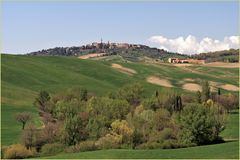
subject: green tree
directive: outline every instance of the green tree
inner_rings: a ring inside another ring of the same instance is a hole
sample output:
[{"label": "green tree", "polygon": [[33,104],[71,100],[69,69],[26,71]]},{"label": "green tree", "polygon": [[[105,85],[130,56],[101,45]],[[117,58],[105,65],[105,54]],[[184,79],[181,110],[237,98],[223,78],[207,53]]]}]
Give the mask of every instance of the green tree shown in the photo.
[{"label": "green tree", "polygon": [[164,109],[160,109],[158,110],[157,110],[154,116],[154,128],[158,131],[160,131],[167,127],[170,127],[171,116],[168,110]]},{"label": "green tree", "polygon": [[70,101],[58,101],[55,107],[54,111],[54,115],[57,119],[61,120],[65,120],[64,119],[73,117],[79,113],[77,112],[84,111],[84,109],[86,105],[84,102],[78,101],[77,99],[73,99]]},{"label": "green tree", "polygon": [[152,97],[150,98],[144,99],[143,102],[142,102],[145,109],[150,109],[154,111],[155,111],[160,108],[160,106],[158,102],[158,99],[156,97]]},{"label": "green tree", "polygon": [[125,120],[116,120],[111,124],[112,130],[113,132],[117,134],[122,136],[122,143],[126,143],[130,144],[132,141],[133,129],[131,128],[130,127],[127,121]]},{"label": "green tree", "polygon": [[118,98],[127,100],[130,105],[136,106],[140,103],[142,96],[143,91],[143,87],[138,83],[134,83],[134,84],[124,86],[124,87],[119,90],[117,94]]},{"label": "green tree", "polygon": [[171,113],[182,110],[182,101],[181,96],[176,94],[177,93],[172,93],[168,94],[168,97],[164,105],[164,109],[165,108]]},{"label": "green tree", "polygon": [[74,117],[69,117],[65,119],[64,124],[62,131],[62,140],[64,143],[65,144],[70,145],[74,145],[81,141],[86,140],[88,137],[88,132],[87,128],[88,120],[88,114],[84,112],[83,112],[76,115],[72,116]]},{"label": "green tree", "polygon": [[90,129],[90,134],[92,138],[99,138],[110,126],[113,121],[117,119],[125,119],[130,107],[127,101],[125,100],[113,99],[106,97],[93,97],[88,101],[87,106],[87,111],[88,111],[90,115],[90,119],[88,125],[89,131]]},{"label": "green tree", "polygon": [[47,110],[46,107],[46,103],[50,100],[50,96],[48,92],[44,91],[40,91],[39,95],[38,96],[35,100],[34,104],[38,107],[40,111],[46,111]]},{"label": "green tree", "polygon": [[74,88],[73,90],[72,88],[69,92],[70,95],[72,95],[72,98],[75,98],[81,101],[87,101],[88,99],[88,90],[84,88]]},{"label": "green tree", "polygon": [[178,123],[180,127],[179,138],[181,143],[184,144],[196,144],[198,145],[212,143],[212,142],[220,139],[219,135],[220,133],[224,128],[224,121],[225,119],[224,114],[219,114],[218,111],[217,107],[206,107],[200,104],[196,104],[192,103],[194,104],[189,104],[185,106],[179,117]]},{"label": "green tree", "polygon": [[202,102],[206,102],[209,98],[210,100],[210,89],[209,82],[207,81],[202,81],[202,91],[201,98]]}]

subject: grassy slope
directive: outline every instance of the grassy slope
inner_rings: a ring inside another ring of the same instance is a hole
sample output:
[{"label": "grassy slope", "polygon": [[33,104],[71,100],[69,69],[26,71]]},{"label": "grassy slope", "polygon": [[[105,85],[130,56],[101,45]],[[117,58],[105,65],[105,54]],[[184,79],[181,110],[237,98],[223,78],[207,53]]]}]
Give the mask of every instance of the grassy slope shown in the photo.
[{"label": "grassy slope", "polygon": [[159,159],[159,158],[163,159],[172,158],[170,159],[176,158],[180,159],[183,158],[192,158],[190,159],[199,158],[203,159],[206,158],[218,159],[227,158],[233,158],[237,159],[238,157],[238,151],[239,149],[238,142],[229,142],[221,144],[204,146],[196,147],[185,148],[177,149],[164,149],[142,150],[131,150],[121,149],[105,150],[86,152],[77,153],[61,154],[54,156],[44,157],[47,158],[56,158],[54,159],[61,158],[65,159],[64,158],[68,159],[71,158],[75,159],[79,158],[86,159],[96,159],[94,158],[101,159],[101,158],[108,159],[122,159],[126,158],[131,159],[139,159],[137,158],[144,159]]},{"label": "grassy slope", "polygon": [[[17,123],[14,118],[15,113],[23,111],[29,111],[37,115],[37,111],[32,105],[34,98],[39,91],[43,89],[53,93],[76,86],[85,87],[92,92],[96,93],[98,95],[102,95],[109,91],[113,91],[125,84],[137,81],[141,82],[144,86],[147,96],[151,95],[156,89],[163,90],[164,88],[155,85],[149,84],[145,82],[146,77],[152,75],[156,75],[168,77],[172,83],[176,85],[176,91],[183,92],[181,86],[178,82],[185,78],[197,78],[206,79],[219,82],[225,82],[237,85],[238,83],[238,78],[227,78],[223,79],[220,77],[216,77],[218,73],[223,71],[218,68],[211,68],[211,74],[216,75],[216,76],[212,76],[185,71],[177,67],[165,65],[152,65],[137,63],[131,63],[117,62],[125,66],[134,69],[139,73],[137,75],[131,76],[118,72],[110,67],[112,62],[86,60],[82,60],[74,58],[60,57],[38,57],[24,56],[2,55],[1,59],[2,75],[1,87],[2,93],[1,97],[2,125],[1,131],[2,141],[2,145],[7,145],[18,142],[21,132],[21,125]],[[236,126],[238,113],[233,119],[234,123],[230,129],[232,131],[226,131],[223,135],[232,138],[237,137]],[[236,69],[224,69],[224,72],[232,75],[238,74]],[[198,67],[197,69],[207,73],[209,70],[204,67]],[[33,122],[40,125],[40,123],[36,117]]]},{"label": "grassy slope", "polygon": [[222,137],[224,137],[224,139],[238,139],[239,137],[239,110],[233,110],[235,111],[231,112],[227,118],[226,128],[225,129],[221,134]]}]

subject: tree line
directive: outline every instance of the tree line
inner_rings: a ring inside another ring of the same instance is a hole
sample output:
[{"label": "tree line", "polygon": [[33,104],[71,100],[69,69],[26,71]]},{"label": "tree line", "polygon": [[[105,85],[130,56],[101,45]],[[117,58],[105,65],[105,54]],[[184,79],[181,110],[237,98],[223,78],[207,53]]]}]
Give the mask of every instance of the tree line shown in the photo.
[{"label": "tree line", "polygon": [[[37,127],[31,124],[25,125],[31,121],[32,115],[26,112],[17,114],[16,119],[22,126],[22,145],[14,145],[5,149],[3,153],[5,158],[20,158],[55,154],[59,152],[75,152],[88,151],[100,149],[125,148],[132,149],[177,148],[215,143],[223,141],[219,134],[224,130],[225,126],[226,113],[238,106],[238,98],[234,95],[222,95],[220,88],[217,93],[211,93],[208,81],[202,81],[202,92],[198,91],[194,96],[188,96],[171,91],[165,91],[163,92],[155,91],[151,97],[144,97],[144,88],[138,83],[127,85],[121,88],[115,92],[111,92],[104,96],[95,96],[89,93],[87,89],[77,88],[71,89],[62,93],[51,95],[45,91],[41,91],[34,101],[34,105],[38,108],[39,116],[43,123],[42,127]],[[19,152],[26,154],[15,154]]]}]

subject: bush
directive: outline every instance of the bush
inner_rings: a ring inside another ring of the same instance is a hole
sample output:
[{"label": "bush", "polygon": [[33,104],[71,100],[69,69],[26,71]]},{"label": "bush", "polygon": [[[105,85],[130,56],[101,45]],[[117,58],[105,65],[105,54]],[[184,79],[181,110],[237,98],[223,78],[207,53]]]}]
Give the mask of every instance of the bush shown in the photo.
[{"label": "bush", "polygon": [[183,147],[183,146],[179,144],[177,140],[175,140],[169,139],[171,140],[166,140],[159,143],[157,142],[149,142],[141,144],[137,146],[136,145],[136,149],[170,149]]},{"label": "bush", "polygon": [[62,144],[58,143],[54,143],[52,144],[46,144],[42,147],[41,152],[43,155],[51,155],[59,153],[63,151],[65,146]]},{"label": "bush", "polygon": [[120,135],[112,133],[113,134],[108,134],[103,137],[100,138],[96,143],[97,148],[100,149],[108,149],[119,148],[122,142],[122,135]]},{"label": "bush", "polygon": [[170,149],[177,148],[181,147],[177,142],[176,140],[166,140],[162,143],[162,147],[161,145],[162,149]]},{"label": "bush", "polygon": [[216,107],[208,107],[203,105],[197,104],[190,104],[185,107],[184,108],[180,115],[179,120],[179,124],[181,129],[178,136],[181,143],[182,144],[190,145],[193,144],[201,145],[202,144],[207,144],[212,143],[218,139],[219,139],[219,135],[220,133],[224,128],[224,122],[225,118],[224,114],[220,114],[220,113]]},{"label": "bush", "polygon": [[5,150],[4,154],[4,158],[7,159],[19,159],[32,157],[34,153],[32,152],[34,151],[29,150],[24,146],[20,144],[15,144],[10,146]]},{"label": "bush", "polygon": [[1,146],[1,159],[5,158],[4,157],[4,154],[7,148],[6,146]]},{"label": "bush", "polygon": [[95,146],[95,141],[84,141],[82,142],[81,142],[73,146],[68,147],[65,151],[69,153],[82,152],[89,151],[93,151],[97,149],[96,144]]},{"label": "bush", "polygon": [[159,136],[161,140],[167,140],[172,138],[173,136],[173,130],[170,128],[164,128],[160,133],[159,131]]},{"label": "bush", "polygon": [[144,143],[139,145],[134,148],[136,149],[151,149],[162,148],[162,145],[160,143],[154,142],[146,142],[148,143]]}]

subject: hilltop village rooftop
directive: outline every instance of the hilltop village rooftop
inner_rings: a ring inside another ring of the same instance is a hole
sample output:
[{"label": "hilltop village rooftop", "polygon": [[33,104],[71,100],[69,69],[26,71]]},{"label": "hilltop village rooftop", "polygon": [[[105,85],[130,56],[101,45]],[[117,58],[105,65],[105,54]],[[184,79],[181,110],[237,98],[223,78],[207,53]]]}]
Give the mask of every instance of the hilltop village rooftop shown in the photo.
[{"label": "hilltop village rooftop", "polygon": [[201,64],[205,64],[205,61],[203,60],[190,59],[186,59],[172,58],[168,58],[168,62],[171,63],[188,63]]}]

